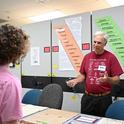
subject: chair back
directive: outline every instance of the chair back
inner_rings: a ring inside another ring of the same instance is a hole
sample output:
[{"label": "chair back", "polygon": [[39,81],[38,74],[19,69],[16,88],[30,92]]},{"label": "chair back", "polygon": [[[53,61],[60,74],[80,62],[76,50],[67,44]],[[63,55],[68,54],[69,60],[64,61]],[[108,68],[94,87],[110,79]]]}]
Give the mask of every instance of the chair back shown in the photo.
[{"label": "chair back", "polygon": [[32,90],[28,90],[30,91],[26,92],[22,100],[22,103],[27,104],[38,105],[39,104],[39,100],[42,93],[43,92],[38,89],[34,89]]},{"label": "chair back", "polygon": [[48,84],[47,86],[43,88],[42,93],[42,95],[40,97],[39,105],[48,107],[57,109],[61,109],[63,100],[63,92],[62,87],[58,84]]},{"label": "chair back", "polygon": [[124,120],[124,100],[118,100],[116,101],[109,106],[105,114],[106,117],[114,119]]}]

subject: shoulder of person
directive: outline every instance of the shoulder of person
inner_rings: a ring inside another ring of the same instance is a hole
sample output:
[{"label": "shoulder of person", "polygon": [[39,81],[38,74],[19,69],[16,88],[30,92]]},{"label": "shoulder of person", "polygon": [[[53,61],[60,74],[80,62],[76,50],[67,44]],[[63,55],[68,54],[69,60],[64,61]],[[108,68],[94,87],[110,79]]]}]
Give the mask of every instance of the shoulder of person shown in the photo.
[{"label": "shoulder of person", "polygon": [[113,60],[117,60],[117,58],[115,54],[109,51],[105,50],[106,54],[108,54],[109,58],[113,61]]}]

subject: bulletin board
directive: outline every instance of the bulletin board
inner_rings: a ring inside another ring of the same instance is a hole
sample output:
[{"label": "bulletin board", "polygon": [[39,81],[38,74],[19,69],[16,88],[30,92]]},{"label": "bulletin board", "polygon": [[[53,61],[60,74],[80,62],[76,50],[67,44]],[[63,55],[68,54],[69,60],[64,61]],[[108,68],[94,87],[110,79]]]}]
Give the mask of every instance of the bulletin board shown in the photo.
[{"label": "bulletin board", "polygon": [[54,48],[54,46],[59,49],[56,50],[58,51],[54,51],[54,49],[53,48],[52,54],[52,77],[74,77],[78,75],[79,73],[80,66],[84,56],[91,51],[91,24],[90,13],[82,13],[84,14],[79,14],[62,18],[52,20],[52,47]]},{"label": "bulletin board", "polygon": [[[115,55],[119,61],[122,67],[122,68],[124,72],[124,25],[123,27],[124,23],[124,15],[123,17],[124,6],[118,6],[120,7],[115,7],[107,9],[100,10],[98,11],[94,11],[92,14],[92,29],[93,35],[96,31],[100,30],[108,34],[109,37],[108,42],[106,48],[108,50],[114,54],[115,54]],[[122,76],[121,74],[121,79],[124,79],[124,73]]]},{"label": "bulletin board", "polygon": [[24,59],[22,63],[22,75],[25,76],[50,76],[51,72],[51,46],[50,48],[51,42],[50,44],[51,38],[51,32],[50,28],[51,26],[51,22],[49,21],[43,21],[45,22],[41,22],[29,24],[22,26],[22,29],[26,32],[29,37],[30,44],[30,48],[27,55]]}]

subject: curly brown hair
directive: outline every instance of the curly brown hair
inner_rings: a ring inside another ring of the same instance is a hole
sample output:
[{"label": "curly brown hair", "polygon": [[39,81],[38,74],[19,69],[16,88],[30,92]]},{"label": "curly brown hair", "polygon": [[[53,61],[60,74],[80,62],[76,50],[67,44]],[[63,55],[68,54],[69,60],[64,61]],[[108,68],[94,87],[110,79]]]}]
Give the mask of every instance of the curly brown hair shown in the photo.
[{"label": "curly brown hair", "polygon": [[0,65],[3,65],[11,63],[15,64],[15,63],[20,61],[21,57],[22,59],[26,54],[29,47],[29,45],[28,36],[21,30],[23,29],[18,28],[8,24],[7,24],[0,26]]}]

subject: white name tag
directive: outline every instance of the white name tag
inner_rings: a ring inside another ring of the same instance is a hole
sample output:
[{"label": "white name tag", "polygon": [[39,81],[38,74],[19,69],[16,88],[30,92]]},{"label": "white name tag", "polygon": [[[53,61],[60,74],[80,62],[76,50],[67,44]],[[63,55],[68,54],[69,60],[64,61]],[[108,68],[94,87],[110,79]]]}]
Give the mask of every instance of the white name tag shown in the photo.
[{"label": "white name tag", "polygon": [[99,72],[100,71],[106,71],[106,66],[100,65],[98,67]]}]

